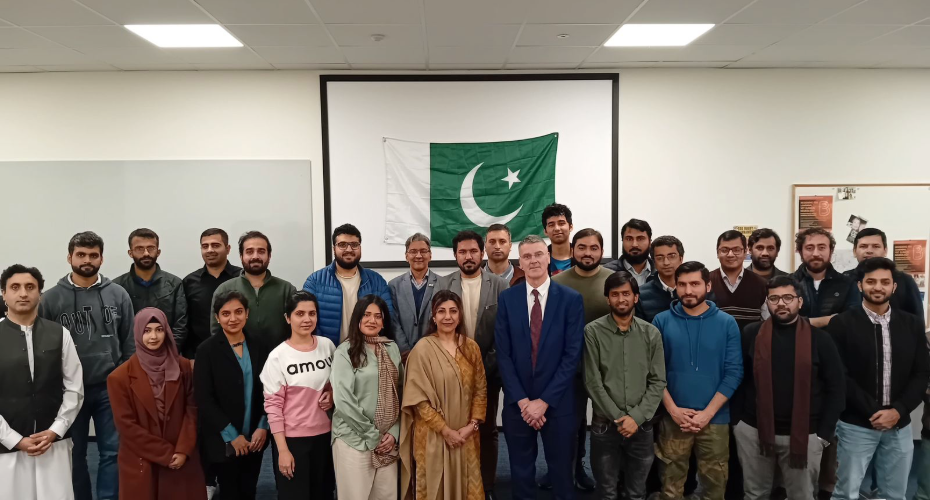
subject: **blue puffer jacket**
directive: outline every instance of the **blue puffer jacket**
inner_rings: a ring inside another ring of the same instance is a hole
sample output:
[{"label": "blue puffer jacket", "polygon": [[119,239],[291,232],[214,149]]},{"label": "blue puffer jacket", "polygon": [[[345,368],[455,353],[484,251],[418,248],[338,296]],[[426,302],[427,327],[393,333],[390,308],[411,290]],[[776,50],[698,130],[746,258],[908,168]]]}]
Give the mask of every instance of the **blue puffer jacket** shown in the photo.
[{"label": "blue puffer jacket", "polygon": [[[320,303],[319,317],[317,330],[319,334],[331,340],[334,344],[339,345],[342,316],[342,288],[336,275],[335,261],[328,266],[316,271],[309,276],[302,289],[315,295]],[[389,288],[383,277],[376,272],[357,266],[361,276],[361,280],[357,297],[373,294],[379,296],[387,303],[388,311],[393,311],[393,307]],[[389,328],[391,318],[384,318],[385,326]]]}]

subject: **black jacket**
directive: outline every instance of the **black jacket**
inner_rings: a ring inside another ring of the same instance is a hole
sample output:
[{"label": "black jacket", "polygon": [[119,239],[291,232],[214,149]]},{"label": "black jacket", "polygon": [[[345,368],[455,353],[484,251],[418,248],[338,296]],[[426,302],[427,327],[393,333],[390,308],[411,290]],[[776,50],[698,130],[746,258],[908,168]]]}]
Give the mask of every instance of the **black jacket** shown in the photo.
[{"label": "black jacket", "polygon": [[184,344],[187,338],[187,302],[182,285],[182,280],[178,277],[161,269],[160,265],[156,264],[156,270],[152,277],[150,286],[146,287],[136,281],[137,277],[134,264],[128,272],[114,279],[113,282],[123,288],[129,293],[133,306],[133,310],[137,313],[146,307],[155,307],[164,312],[168,320],[179,351],[184,353]]},{"label": "black jacket", "polygon": [[665,291],[658,275],[654,274],[648,278],[646,283],[639,288],[639,299],[635,307],[635,315],[640,318],[651,323],[655,316],[660,313],[669,309],[672,301],[678,299],[677,293],[674,289],[670,292]]},{"label": "black jacket", "polygon": [[[921,293],[914,279],[911,275],[896,270],[892,273],[894,282],[897,286],[891,298],[891,307],[894,309],[900,309],[916,316],[920,319],[922,326],[924,323],[924,304],[921,297]],[[855,283],[859,283],[856,268],[846,271],[842,274],[850,279]]]},{"label": "black jacket", "polygon": [[861,295],[858,289],[856,282],[836,271],[832,264],[828,264],[825,277],[817,290],[814,286],[813,279],[807,270],[803,262],[792,276],[801,284],[804,302],[800,312],[801,317],[816,318],[841,313],[847,310],[861,307]]},{"label": "black jacket", "polygon": [[[197,350],[194,373],[195,393],[198,409],[198,418],[203,454],[209,463],[221,463],[227,460],[225,453],[226,446],[221,433],[230,423],[241,433],[245,410],[243,382],[243,373],[225,334],[217,334],[202,342]],[[263,389],[260,375],[269,354],[261,342],[252,342],[250,336],[246,333],[246,341],[251,359],[253,379],[250,428],[254,432],[261,417],[265,415]],[[244,436],[250,440],[252,436]]]},{"label": "black jacket", "polygon": [[[617,271],[626,270],[626,267],[624,266],[625,258],[622,256],[618,259],[603,265],[604,267],[613,271]],[[657,276],[657,272],[655,263],[651,257],[647,257],[647,261],[650,269],[651,270],[649,278]]]},{"label": "black jacket", "polygon": [[872,429],[869,419],[875,412],[884,409],[895,408],[901,416],[896,428],[906,427],[910,422],[910,414],[924,399],[930,377],[930,358],[928,354],[927,341],[918,318],[898,309],[892,309],[890,321],[891,351],[892,360],[890,400],[892,404],[884,408],[881,403],[882,378],[882,339],[881,326],[874,324],[860,305],[834,317],[826,328],[833,338],[846,367],[847,387],[846,408],[839,419],[847,423]]}]

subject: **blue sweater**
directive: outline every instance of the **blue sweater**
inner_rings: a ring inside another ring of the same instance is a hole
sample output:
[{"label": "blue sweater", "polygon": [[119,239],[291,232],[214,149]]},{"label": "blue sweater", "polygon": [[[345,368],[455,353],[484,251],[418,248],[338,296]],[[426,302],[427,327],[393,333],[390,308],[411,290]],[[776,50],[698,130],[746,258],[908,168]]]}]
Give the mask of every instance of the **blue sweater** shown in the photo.
[{"label": "blue sweater", "polygon": [[[318,298],[320,309],[317,330],[318,334],[331,340],[335,345],[339,346],[342,317],[342,288],[336,275],[335,268],[335,261],[329,265],[312,273],[307,279],[302,289],[313,294]],[[379,296],[386,302],[389,313],[393,311],[392,299],[388,285],[382,276],[374,271],[358,266],[361,278],[358,294],[359,298],[372,294]],[[383,319],[385,328],[390,328],[391,319],[387,317]]]},{"label": "blue sweater", "polygon": [[[658,314],[652,322],[662,334],[667,372],[667,389],[678,407],[703,410],[718,392],[730,399],[743,378],[743,367],[741,351],[741,337],[736,321],[729,315],[720,311],[713,302],[708,301],[709,309],[699,316],[688,316],[679,300],[675,300],[669,310]],[[730,420],[729,403],[725,403],[712,419],[710,424],[728,424]]]}]

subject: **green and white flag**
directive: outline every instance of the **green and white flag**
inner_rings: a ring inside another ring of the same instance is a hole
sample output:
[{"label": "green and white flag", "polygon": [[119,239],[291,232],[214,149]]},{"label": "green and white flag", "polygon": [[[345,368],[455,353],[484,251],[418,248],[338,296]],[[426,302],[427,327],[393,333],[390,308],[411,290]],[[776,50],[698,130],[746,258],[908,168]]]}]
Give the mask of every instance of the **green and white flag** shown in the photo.
[{"label": "green and white flag", "polygon": [[383,142],[386,166],[385,243],[403,244],[410,235],[419,232],[429,235],[434,246],[449,247],[455,234],[462,230],[471,229],[483,234],[483,230],[495,223],[508,224],[515,242],[529,234],[538,234],[542,231],[540,219],[543,209],[555,201],[555,175],[558,134],[553,133],[540,137],[515,141],[484,143],[424,143],[385,138]]}]

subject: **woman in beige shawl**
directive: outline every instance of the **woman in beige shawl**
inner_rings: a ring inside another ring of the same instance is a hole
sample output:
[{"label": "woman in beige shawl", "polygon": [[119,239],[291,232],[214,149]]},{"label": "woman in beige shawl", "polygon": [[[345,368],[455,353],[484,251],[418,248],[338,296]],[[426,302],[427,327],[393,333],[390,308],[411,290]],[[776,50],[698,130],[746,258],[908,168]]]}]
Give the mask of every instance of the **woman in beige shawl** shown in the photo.
[{"label": "woman in beige shawl", "polygon": [[484,496],[480,470],[478,425],[484,420],[487,402],[487,389],[483,363],[478,345],[467,337],[462,319],[462,300],[455,293],[445,290],[437,293],[432,300],[432,312],[427,334],[412,349],[407,361],[407,372],[402,407],[400,451],[402,464],[402,500],[414,499],[414,490],[416,500],[483,500]]}]

